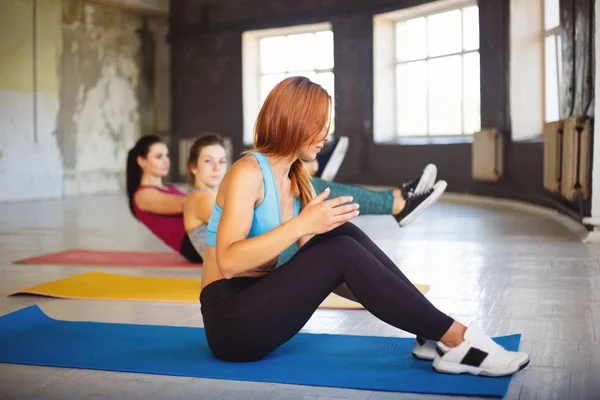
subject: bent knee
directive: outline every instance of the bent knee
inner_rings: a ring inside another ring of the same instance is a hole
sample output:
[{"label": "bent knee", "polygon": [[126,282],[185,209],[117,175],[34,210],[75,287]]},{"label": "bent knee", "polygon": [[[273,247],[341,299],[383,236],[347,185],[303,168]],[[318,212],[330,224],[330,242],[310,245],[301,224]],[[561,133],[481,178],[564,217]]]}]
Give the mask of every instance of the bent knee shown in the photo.
[{"label": "bent knee", "polygon": [[345,235],[341,235],[332,238],[326,242],[330,251],[340,252],[343,254],[348,252],[352,252],[356,247],[361,245],[353,237]]},{"label": "bent knee", "polygon": [[362,234],[362,230],[355,225],[351,222],[347,222],[330,231],[330,233],[334,235],[345,236],[352,236],[360,231]]}]

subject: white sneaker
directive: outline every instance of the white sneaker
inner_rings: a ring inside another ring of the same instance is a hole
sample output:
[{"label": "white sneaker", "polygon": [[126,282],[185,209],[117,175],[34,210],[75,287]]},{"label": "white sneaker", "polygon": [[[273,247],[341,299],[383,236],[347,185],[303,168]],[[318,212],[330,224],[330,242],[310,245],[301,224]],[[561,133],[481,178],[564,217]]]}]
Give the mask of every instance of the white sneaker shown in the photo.
[{"label": "white sneaker", "polygon": [[428,164],[425,168],[417,186],[415,189],[415,193],[418,194],[424,193],[433,187],[436,181],[437,175],[437,167],[433,164]]},{"label": "white sneaker", "polygon": [[520,352],[508,351],[496,343],[475,325],[471,325],[465,333],[463,342],[456,347],[450,348],[439,342],[437,344],[436,353],[433,362],[433,368],[438,372],[452,374],[461,374],[465,373],[495,377],[511,375],[526,367],[529,363],[530,359],[528,353]]},{"label": "white sneaker", "polygon": [[333,151],[322,172],[320,178],[326,181],[333,181],[345,157],[349,144],[349,137],[341,136]]},{"label": "white sneaker", "polygon": [[422,360],[426,360],[430,361],[435,358],[436,350],[436,341],[428,340],[417,336],[415,345],[412,351],[413,357]]},{"label": "white sneaker", "polygon": [[437,176],[437,167],[433,164],[428,164],[424,169],[422,175],[417,179],[401,184],[400,187],[403,197],[406,199],[409,195],[412,192],[417,195],[421,194],[429,190],[434,186]]}]

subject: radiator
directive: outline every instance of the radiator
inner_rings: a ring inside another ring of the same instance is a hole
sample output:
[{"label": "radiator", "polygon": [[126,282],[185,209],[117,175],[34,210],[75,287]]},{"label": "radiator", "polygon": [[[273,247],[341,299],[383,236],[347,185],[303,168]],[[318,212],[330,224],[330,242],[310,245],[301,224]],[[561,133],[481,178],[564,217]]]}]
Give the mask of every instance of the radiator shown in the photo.
[{"label": "radiator", "polygon": [[562,151],[563,121],[558,121],[545,124],[543,135],[544,150],[543,179],[544,188],[549,191],[557,193],[560,191],[561,176],[562,170]]},{"label": "radiator", "polygon": [[562,147],[561,180],[561,193],[564,198],[571,201],[577,198],[580,194],[583,199],[588,199],[590,195],[591,149],[591,119],[587,118],[581,119],[581,116],[572,116],[564,121]]},{"label": "radiator", "polygon": [[493,182],[497,182],[503,176],[504,154],[504,139],[502,134],[496,129],[484,129],[473,134],[472,157],[472,178],[475,180]]}]

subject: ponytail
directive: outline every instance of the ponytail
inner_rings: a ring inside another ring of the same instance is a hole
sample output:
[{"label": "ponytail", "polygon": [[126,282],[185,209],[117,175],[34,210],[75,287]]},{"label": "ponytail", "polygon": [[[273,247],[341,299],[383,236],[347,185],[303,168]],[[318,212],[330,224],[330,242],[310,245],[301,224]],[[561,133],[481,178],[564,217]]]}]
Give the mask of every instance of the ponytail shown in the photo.
[{"label": "ponytail", "polygon": [[137,157],[146,157],[152,145],[158,143],[163,143],[160,137],[153,135],[148,135],[140,138],[134,147],[128,151],[126,170],[126,187],[130,210],[134,217],[137,218],[134,206],[133,197],[141,182],[142,174],[143,172],[137,161]]},{"label": "ponytail", "polygon": [[291,182],[292,189],[296,197],[300,200],[302,209],[316,196],[311,181],[310,176],[303,163],[299,158],[292,164],[289,175]]}]

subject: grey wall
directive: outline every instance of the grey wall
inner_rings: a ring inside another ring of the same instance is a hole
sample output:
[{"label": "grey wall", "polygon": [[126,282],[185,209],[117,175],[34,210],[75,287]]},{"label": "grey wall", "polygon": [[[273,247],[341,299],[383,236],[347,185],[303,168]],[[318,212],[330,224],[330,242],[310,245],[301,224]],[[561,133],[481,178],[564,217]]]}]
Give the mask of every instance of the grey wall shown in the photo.
[{"label": "grey wall", "polygon": [[[3,6],[0,18],[0,99],[0,184],[3,188],[0,201],[8,201],[119,192],[123,190],[126,153],[140,135],[169,131],[170,94],[168,81],[170,62],[166,33],[168,29],[166,12],[156,7],[168,7],[166,0],[127,0],[121,5],[117,2],[84,2],[77,0],[8,0]],[[149,15],[142,12],[145,1],[150,3]]]},{"label": "grey wall", "polygon": [[[417,145],[375,144],[373,140],[373,65],[373,32],[372,19],[374,14],[422,4],[428,0],[397,0],[379,1],[357,0],[302,0],[291,2],[284,0],[232,0],[225,2],[202,0],[179,0],[171,2],[173,93],[173,139],[192,137],[203,131],[213,131],[232,137],[236,154],[242,150],[242,94],[241,33],[246,30],[329,21],[333,26],[335,46],[336,112],[336,134],[350,136],[350,149],[338,179],[343,182],[394,185],[418,175],[427,161],[438,164],[440,177],[448,181],[450,191],[465,192],[518,199],[555,207],[568,211],[560,200],[543,189],[543,150],[541,141],[527,142],[511,142],[509,91],[509,0],[480,0],[481,109],[482,127],[498,127],[507,137],[505,177],[498,183],[482,183],[471,180],[471,144]],[[563,6],[562,19],[573,20],[572,13]],[[566,48],[573,45],[565,38]],[[585,202],[586,214],[590,202]]]},{"label": "grey wall", "polygon": [[7,0],[2,3],[2,11],[0,15],[0,38],[0,188],[0,201],[60,196],[62,189],[62,161],[58,144],[55,135],[57,114],[59,106],[59,72],[58,67],[62,41],[60,0],[49,0],[39,5],[34,29],[33,8],[33,0]]}]

